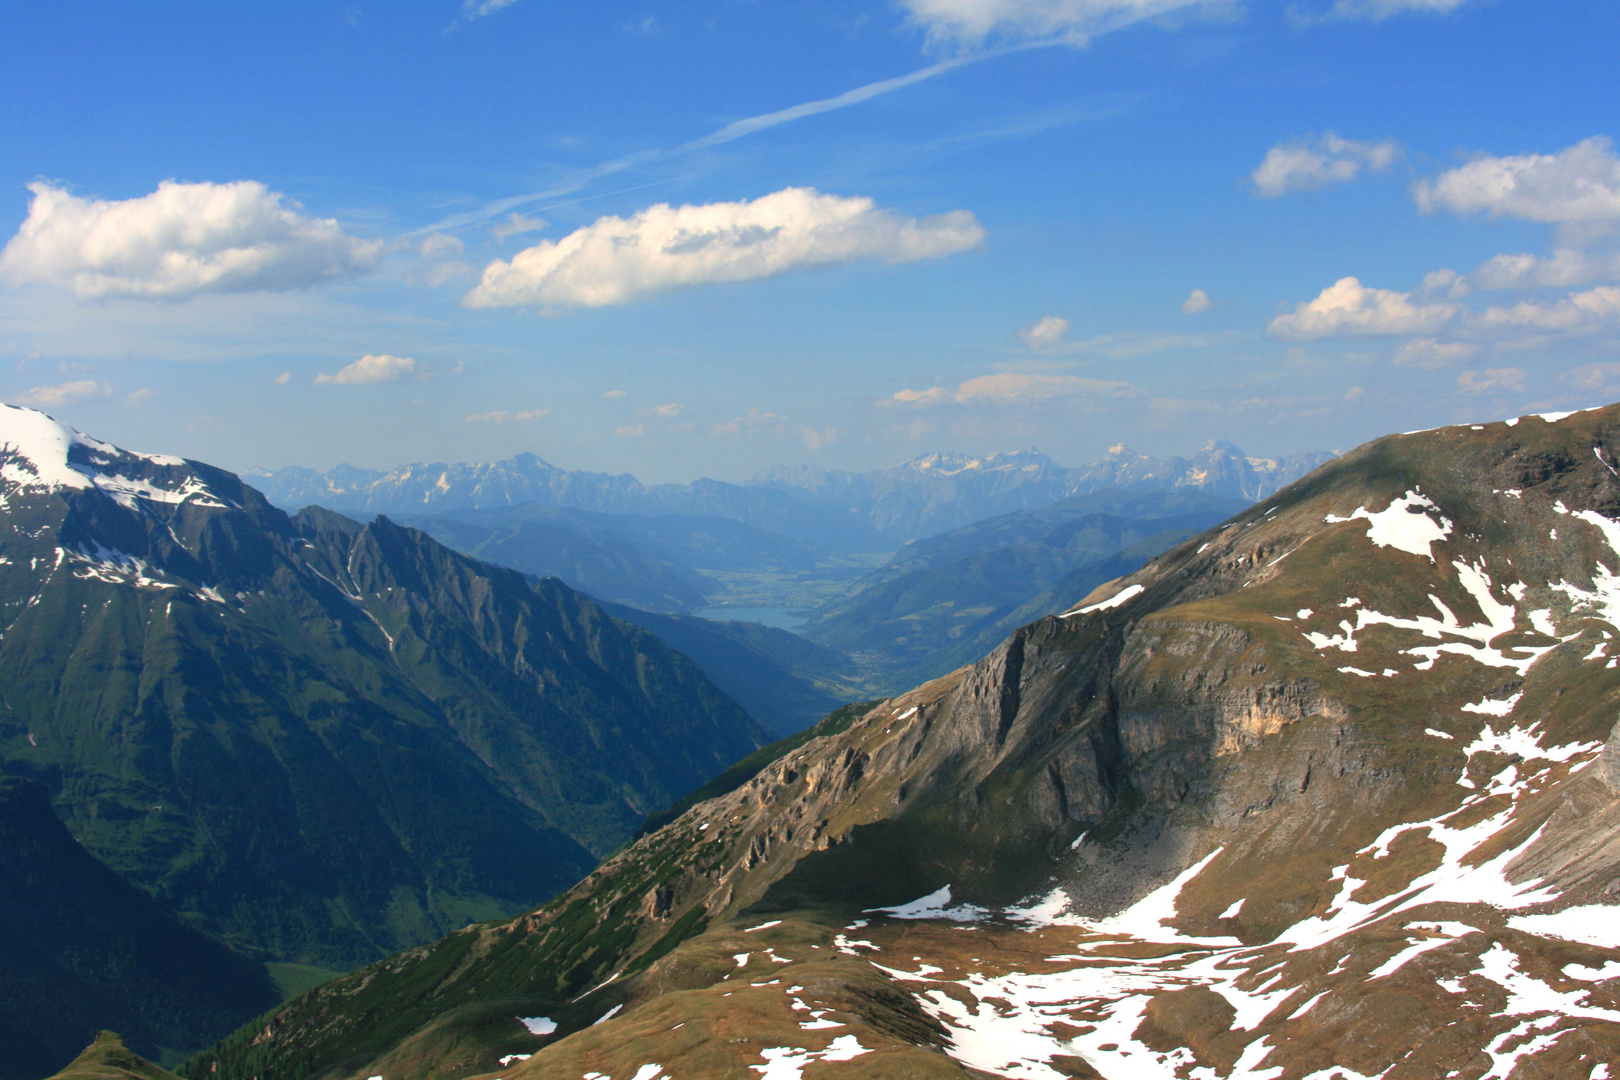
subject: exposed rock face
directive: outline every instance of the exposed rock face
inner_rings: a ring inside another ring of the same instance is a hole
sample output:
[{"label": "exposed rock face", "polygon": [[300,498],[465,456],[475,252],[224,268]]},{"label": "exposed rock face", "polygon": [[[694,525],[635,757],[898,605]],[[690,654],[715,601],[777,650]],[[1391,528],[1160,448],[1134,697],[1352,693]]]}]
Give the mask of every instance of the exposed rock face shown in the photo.
[{"label": "exposed rock face", "polygon": [[[289,1004],[253,1050],[363,1078],[387,1065],[408,1078],[429,1076],[426,1032],[453,1008],[480,1010],[503,994],[564,1022],[544,1043],[493,1035],[460,1076],[498,1047],[536,1052],[507,1076],[631,1073],[648,1061],[673,1075],[743,1076],[787,1054],[831,1075],[898,1075],[1299,1080],[1600,1076],[1597,1065],[1620,1060],[1620,932],[1620,800],[1603,763],[1620,705],[1620,476],[1609,463],[1620,438],[1620,407],[1574,415],[1441,430],[1376,441],[1088,598],[1068,613],[1026,626],[980,662],[877,706],[840,734],[813,740],[612,858],[570,895],[519,922],[474,928]],[[852,1007],[836,984],[881,973],[946,1034],[944,1045]],[[343,1035],[343,1016],[399,1008],[415,1018],[364,1047]],[[738,1042],[725,1010],[744,1009],[775,1042]],[[228,1080],[251,1075],[247,1042],[212,1057]],[[490,962],[453,959],[498,951],[526,958],[519,977]],[[653,887],[669,889],[668,919],[636,914]],[[414,997],[423,972],[456,966],[457,975]]]}]

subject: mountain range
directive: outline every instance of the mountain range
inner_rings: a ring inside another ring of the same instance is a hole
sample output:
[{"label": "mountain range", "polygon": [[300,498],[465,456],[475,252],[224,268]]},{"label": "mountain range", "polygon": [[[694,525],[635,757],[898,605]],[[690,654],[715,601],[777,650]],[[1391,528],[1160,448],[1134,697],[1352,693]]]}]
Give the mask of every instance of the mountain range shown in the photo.
[{"label": "mountain range", "polygon": [[478,925],[313,990],[264,1016],[183,1068],[193,1080],[467,1077],[672,1080],[696,1077],[1101,1077],[1107,1080],[1409,1080],[1611,1076],[1620,1045],[1620,464],[1620,406],[1377,439],[1009,637],[981,660],[756,755],[749,767],[609,859],[570,892],[519,918]]},{"label": "mountain range", "polygon": [[742,485],[706,479],[686,484],[643,484],[631,476],[564,470],[528,453],[490,464],[411,464],[385,472],[341,466],[324,473],[301,467],[245,473],[275,504],[292,509],[312,504],[355,514],[434,514],[449,510],[489,509],[526,504],[619,514],[721,517],[837,552],[879,551],[996,515],[1040,507],[1066,497],[1111,488],[1145,491],[1195,489],[1211,495],[1252,501],[1273,492],[1332,457],[1329,453],[1306,453],[1277,460],[1249,457],[1231,443],[1212,442],[1190,458],[1153,458],[1116,445],[1101,463],[1069,468],[1032,449],[982,457],[934,452],[890,468],[859,473],[790,466],[766,470]]},{"label": "mountain range", "polygon": [[[524,909],[574,883],[644,819],[769,740],[767,733],[686,658],[562,584],[478,562],[380,516],[366,525],[315,507],[289,518],[236,476],[195,461],[132,453],[85,436],[39,412],[0,406],[0,773],[37,780],[81,849],[181,921],[259,962],[340,971],[430,940],[452,928]],[[128,1032],[141,1045],[196,1049],[197,1020]],[[8,1019],[44,1029],[24,996]],[[251,1000],[253,986],[219,1003]]]},{"label": "mountain range", "polygon": [[1019,626],[1068,606],[1102,582],[1138,568],[1143,562],[1242,509],[1246,503],[1193,490],[1128,492],[1114,489],[1065,499],[1038,509],[1013,512],[907,544],[881,567],[854,583],[845,595],[820,606],[798,632],[816,642],[855,655],[872,667],[871,685],[895,693],[981,657]]}]

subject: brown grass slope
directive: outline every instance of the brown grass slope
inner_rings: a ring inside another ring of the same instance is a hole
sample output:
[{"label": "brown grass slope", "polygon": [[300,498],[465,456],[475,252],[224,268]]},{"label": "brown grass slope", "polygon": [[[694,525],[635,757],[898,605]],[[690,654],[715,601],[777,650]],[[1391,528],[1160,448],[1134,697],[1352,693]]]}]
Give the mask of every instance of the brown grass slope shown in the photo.
[{"label": "brown grass slope", "polygon": [[[1443,865],[1434,831],[1492,820],[1493,836],[1463,859],[1471,867],[1507,851],[1506,881],[1539,880],[1549,899],[1533,911],[1604,900],[1620,888],[1620,802],[1596,753],[1620,714],[1620,672],[1607,663],[1615,613],[1585,601],[1620,565],[1597,519],[1620,519],[1620,406],[1567,417],[1449,428],[1374,441],[1093,595],[1120,604],[1027,625],[983,660],[870,710],[841,734],[813,740],[611,858],[575,890],[528,916],[470,928],[306,994],[188,1066],[189,1077],[342,1077],[581,1076],[589,1069],[623,1080],[650,1063],[679,1076],[757,1076],[768,1051],[831,1052],[835,1034],[793,1023],[822,1009],[868,1051],[843,1061],[814,1059],[805,1075],[967,1075],[973,1052],[932,994],[973,997],[965,983],[902,977],[867,960],[888,948],[968,977],[1055,955],[1091,930],[987,925],[978,937],[879,921],[867,946],[839,944],[860,909],[906,901],[950,884],[954,900],[1004,906],[1061,885],[1068,913],[1095,918],[1118,912],[1205,858],[1173,906],[1180,934],[1231,936],[1248,949],[1229,987],[1282,986],[1287,998],[1247,1026],[1197,985],[1154,995],[1133,1040],[1222,1077],[1266,1060],[1287,1080],[1335,1065],[1402,1078],[1486,1076],[1500,1054],[1527,1053],[1546,1064],[1511,1076],[1594,1076],[1589,1064],[1620,1056],[1620,1023],[1566,1017],[1520,1031],[1513,996],[1476,976],[1490,948],[1512,948],[1520,971],[1580,995],[1589,1013],[1620,1006],[1608,983],[1570,983],[1556,972],[1620,956],[1520,932],[1482,898],[1435,895],[1397,923],[1372,919],[1317,947],[1277,941],[1279,934],[1341,909],[1348,872],[1357,904],[1420,902],[1423,877]],[[1366,517],[1418,492],[1450,526],[1424,553],[1379,540]],[[1051,1027],[1075,1048],[1032,1075],[1107,1076],[1109,1048],[1082,1050],[1107,1007]],[[1411,939],[1417,916],[1471,927],[1385,977],[1373,973]],[[747,1035],[728,1018],[769,985],[774,1003]],[[1488,737],[1492,727],[1574,750],[1559,759]],[[550,1036],[530,1036],[513,1018],[542,1015],[559,1023]],[[1119,963],[1188,947],[1122,944]],[[1453,976],[1467,1001],[1435,988]]]}]

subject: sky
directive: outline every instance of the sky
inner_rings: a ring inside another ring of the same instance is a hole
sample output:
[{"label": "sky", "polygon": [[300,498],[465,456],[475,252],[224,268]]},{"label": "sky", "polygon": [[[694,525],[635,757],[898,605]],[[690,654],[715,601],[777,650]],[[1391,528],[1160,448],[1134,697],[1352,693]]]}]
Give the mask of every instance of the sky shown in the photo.
[{"label": "sky", "polygon": [[981,454],[1033,446],[1070,465],[1099,459],[1114,443],[1165,456],[1226,438],[1256,456],[1348,447],[1389,432],[1620,400],[1620,80],[1613,76],[1620,7],[1611,0],[591,0],[398,0],[392,3],[63,3],[0,8],[0,395],[132,449],[183,455],[233,469],[494,460],[529,451],[563,467],[632,473],[646,481],[739,480],[776,463],[868,470],[937,450]]}]

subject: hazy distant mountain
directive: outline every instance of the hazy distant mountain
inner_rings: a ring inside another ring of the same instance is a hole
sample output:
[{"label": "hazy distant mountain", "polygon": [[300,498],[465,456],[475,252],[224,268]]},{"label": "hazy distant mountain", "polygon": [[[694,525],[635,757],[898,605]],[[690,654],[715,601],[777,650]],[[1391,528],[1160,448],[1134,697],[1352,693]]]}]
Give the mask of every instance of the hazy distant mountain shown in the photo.
[{"label": "hazy distant mountain", "polygon": [[40,778],[72,833],[97,857],[195,924],[261,956],[342,968],[566,888],[644,819],[765,741],[765,732],[684,657],[552,578],[532,585],[517,572],[480,563],[382,517],[366,525],[315,507],[290,518],[233,475],[198,462],[125,452],[30,410],[0,406],[0,768]]},{"label": "hazy distant mountain", "polygon": [[885,565],[857,582],[846,596],[822,606],[799,631],[813,641],[858,656],[868,664],[875,689],[901,690],[977,659],[1019,626],[1063,608],[1104,581],[1137,569],[1142,563],[1242,509],[1247,503],[1186,488],[1180,490],[1127,492],[1115,489],[1067,498],[1039,509],[1013,512],[908,544]]},{"label": "hazy distant mountain", "polygon": [[563,470],[529,453],[487,464],[413,464],[382,473],[342,466],[323,474],[299,467],[247,474],[275,504],[292,509],[313,503],[352,513],[422,514],[534,504],[619,514],[713,516],[731,519],[834,551],[878,551],[1000,514],[1043,506],[1068,496],[1114,487],[1136,490],[1196,489],[1207,494],[1252,501],[1274,492],[1334,456],[1323,451],[1278,459],[1250,458],[1230,443],[1212,442],[1191,458],[1156,459],[1116,446],[1102,462],[1070,469],[1033,450],[979,457],[935,452],[887,469],[851,472],[796,466],[765,470],[743,485],[704,479],[688,484],[644,485],[631,476]]},{"label": "hazy distant mountain", "polygon": [[509,1079],[751,1076],[1272,1080],[1612,1078],[1620,1051],[1620,541],[1620,405],[1597,411],[1446,428],[1374,441],[1059,613],[1021,628],[978,662],[760,753],[701,800],[616,854],[573,890],[532,914],[454,932],[438,943],[313,990],[190,1063],[193,1080],[501,1075]]}]

